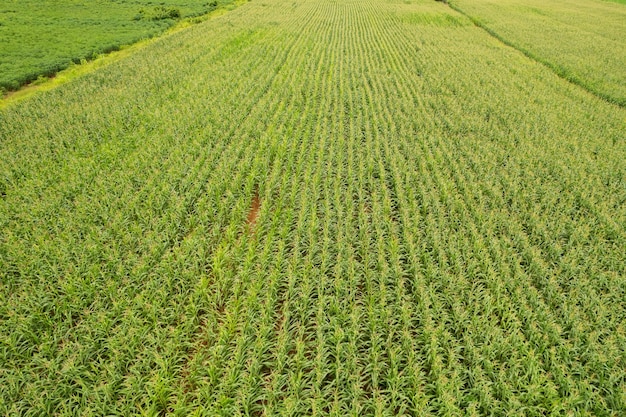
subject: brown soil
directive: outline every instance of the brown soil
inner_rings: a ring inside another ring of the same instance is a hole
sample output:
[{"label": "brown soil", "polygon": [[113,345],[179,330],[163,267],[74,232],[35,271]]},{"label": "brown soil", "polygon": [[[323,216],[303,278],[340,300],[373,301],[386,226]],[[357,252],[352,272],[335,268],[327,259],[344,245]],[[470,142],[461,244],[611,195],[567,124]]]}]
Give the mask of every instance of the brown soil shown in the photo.
[{"label": "brown soil", "polygon": [[261,201],[259,197],[258,190],[255,190],[251,205],[248,213],[246,222],[249,231],[253,233],[258,218],[261,206]]}]

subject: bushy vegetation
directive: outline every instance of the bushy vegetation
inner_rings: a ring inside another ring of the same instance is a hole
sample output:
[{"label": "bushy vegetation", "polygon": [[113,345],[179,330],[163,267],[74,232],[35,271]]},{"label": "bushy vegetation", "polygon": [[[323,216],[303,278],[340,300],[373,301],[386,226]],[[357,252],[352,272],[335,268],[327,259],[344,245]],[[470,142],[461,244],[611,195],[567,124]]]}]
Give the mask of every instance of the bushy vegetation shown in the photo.
[{"label": "bushy vegetation", "polygon": [[[162,32],[174,23],[175,19],[200,15],[215,9],[218,2],[203,0],[165,0],[157,4],[147,0],[88,1],[72,0],[22,0],[5,2],[0,5],[0,88],[13,91],[26,83],[36,80],[40,75],[49,76],[82,59],[88,59],[96,55],[118,49],[122,45],[126,45]],[[231,3],[231,0],[221,0],[221,4]]]},{"label": "bushy vegetation", "polygon": [[226,15],[169,36],[106,68],[0,111],[0,415],[345,416],[622,416],[626,410],[626,253],[626,111],[597,98],[498,41],[443,4],[428,0],[409,3],[378,0],[267,0],[249,2]]},{"label": "bushy vegetation", "polygon": [[176,19],[180,17],[180,10],[175,8],[169,8],[161,6],[158,6],[153,9],[147,11],[144,9],[140,9],[138,14],[133,18],[136,20],[147,19],[151,20],[155,20]]},{"label": "bushy vegetation", "polygon": [[532,0],[451,0],[451,5],[471,17],[475,22],[506,43],[515,47],[534,59],[550,67],[560,76],[581,86],[613,103],[626,107],[626,7],[611,2],[590,0],[558,0],[554,1]]}]

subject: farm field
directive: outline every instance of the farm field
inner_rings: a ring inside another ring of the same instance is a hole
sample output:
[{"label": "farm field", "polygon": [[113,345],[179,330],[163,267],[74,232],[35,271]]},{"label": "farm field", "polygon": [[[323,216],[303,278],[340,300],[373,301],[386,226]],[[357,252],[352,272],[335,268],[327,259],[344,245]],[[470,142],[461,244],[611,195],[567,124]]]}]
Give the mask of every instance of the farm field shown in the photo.
[{"label": "farm field", "polygon": [[74,63],[111,51],[162,32],[175,23],[176,19],[204,14],[231,1],[193,0],[170,0],[155,2],[147,0],[3,0],[0,4],[0,92],[13,90],[42,76],[50,76]]},{"label": "farm field", "polygon": [[610,101],[626,107],[626,14],[626,6],[611,2],[582,0],[451,0],[452,6],[466,14],[503,41],[521,50],[538,61],[543,62],[563,77],[576,83]]},{"label": "farm field", "polygon": [[295,416],[624,416],[626,404],[626,109],[595,96],[498,40],[446,5],[432,0],[253,0],[222,16],[165,37],[121,61],[0,111],[0,415]]}]

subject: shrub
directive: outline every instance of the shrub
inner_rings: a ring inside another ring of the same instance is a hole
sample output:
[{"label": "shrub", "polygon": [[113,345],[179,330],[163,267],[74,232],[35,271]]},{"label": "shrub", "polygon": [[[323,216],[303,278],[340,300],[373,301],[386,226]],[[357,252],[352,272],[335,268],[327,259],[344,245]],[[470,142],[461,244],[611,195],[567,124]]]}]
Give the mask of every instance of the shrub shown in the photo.
[{"label": "shrub", "polygon": [[179,9],[171,7],[157,6],[151,11],[147,11],[143,8],[139,10],[138,14],[132,18],[136,21],[144,19],[156,21],[156,20],[175,19],[180,18],[181,14]]},{"label": "shrub", "polygon": [[156,20],[173,19],[180,18],[181,14],[179,9],[170,7],[158,6],[154,8],[154,11],[151,17],[150,16],[151,20]]}]

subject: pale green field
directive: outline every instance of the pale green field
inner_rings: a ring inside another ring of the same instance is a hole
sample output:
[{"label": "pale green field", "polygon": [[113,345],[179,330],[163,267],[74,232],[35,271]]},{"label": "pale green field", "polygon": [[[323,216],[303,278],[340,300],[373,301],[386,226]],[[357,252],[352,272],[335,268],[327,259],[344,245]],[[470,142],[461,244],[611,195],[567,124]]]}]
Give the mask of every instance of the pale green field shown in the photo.
[{"label": "pale green field", "polygon": [[498,37],[550,67],[563,77],[576,83],[610,101],[626,107],[626,6],[599,0],[450,0],[453,7],[466,13]]},{"label": "pale green field", "polygon": [[434,1],[330,0],[254,0],[225,15],[169,36],[112,65],[0,111],[0,415],[345,416],[622,416],[626,411],[626,140],[626,110],[601,100],[494,38],[445,5]]}]

